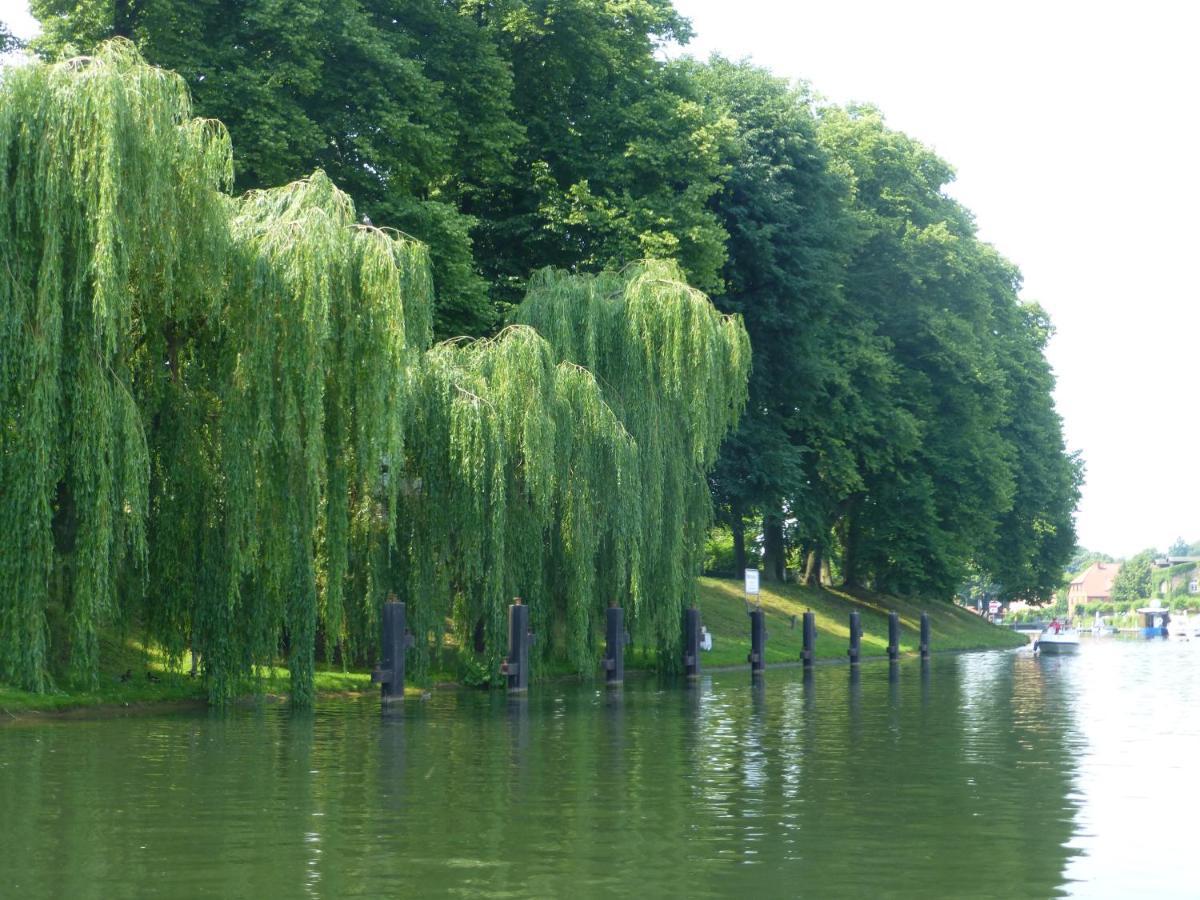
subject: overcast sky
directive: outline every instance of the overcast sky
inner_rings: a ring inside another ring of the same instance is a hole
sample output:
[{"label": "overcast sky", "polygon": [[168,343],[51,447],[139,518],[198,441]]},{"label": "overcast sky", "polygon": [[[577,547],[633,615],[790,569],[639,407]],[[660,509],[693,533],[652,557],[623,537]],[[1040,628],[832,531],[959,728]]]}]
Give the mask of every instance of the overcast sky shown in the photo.
[{"label": "overcast sky", "polygon": [[[1200,195],[1195,89],[1200,83],[1200,56],[1194,49],[1200,16],[1192,4],[1154,0],[1119,4],[1014,0],[998,3],[861,0],[804,4],[775,0],[675,0],[698,32],[688,52],[750,58],[784,77],[805,79],[830,101],[868,101],[882,108],[890,124],[931,146],[958,169],[952,193],[975,213],[981,234],[1024,271],[1026,296],[1047,308],[1058,330],[1048,352],[1058,377],[1057,399],[1071,449],[1083,450],[1088,479],[1077,519],[1081,545],[1121,556],[1180,537],[1200,541],[1200,468],[1193,462],[1200,447],[1200,309],[1194,265]],[[25,0],[0,0],[0,18],[26,37],[31,27]]]}]

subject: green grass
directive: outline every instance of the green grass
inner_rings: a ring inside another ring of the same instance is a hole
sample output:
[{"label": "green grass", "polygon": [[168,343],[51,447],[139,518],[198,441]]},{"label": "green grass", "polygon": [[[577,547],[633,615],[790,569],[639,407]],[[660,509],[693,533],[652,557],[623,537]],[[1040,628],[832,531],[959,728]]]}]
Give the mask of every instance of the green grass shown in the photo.
[{"label": "green grass", "polygon": [[[848,613],[856,609],[861,615],[863,656],[886,656],[888,611],[897,610],[902,622],[901,652],[916,653],[919,646],[919,614],[926,610],[931,616],[931,650],[938,651],[1018,647],[1026,638],[995,626],[957,606],[941,602],[915,602],[866,593],[852,594],[835,590],[764,584],[759,598],[767,620],[768,637],[766,656],[768,665],[799,662],[802,648],[802,613],[811,609],[816,615],[818,659],[845,660],[848,643]],[[0,683],[0,718],[84,708],[120,708],[178,703],[203,703],[207,696],[199,679],[188,677],[186,660],[174,665],[161,653],[134,640],[109,636],[102,642],[101,657],[105,664],[96,687],[73,688],[67,686],[37,695]],[[700,578],[699,599],[703,623],[714,636],[714,649],[703,656],[705,667],[745,666],[750,647],[748,612],[740,581]],[[368,672],[317,669],[316,688],[319,695],[374,692]],[[258,679],[246,681],[239,693],[245,697],[286,695],[290,676],[284,667],[260,669]],[[655,655],[634,647],[625,664],[630,671],[655,667]],[[454,678],[453,674],[432,672],[423,685]],[[551,665],[544,678],[571,674],[566,668]],[[422,694],[422,686],[408,685],[405,693]]]},{"label": "green grass", "polygon": [[[901,653],[917,653],[919,646],[920,613],[925,610],[931,617],[931,651],[1010,648],[1026,644],[1026,637],[993,625],[962,608],[943,602],[910,601],[863,592],[852,595],[843,591],[787,585],[763,584],[759,598],[766,617],[768,636],[766,655],[768,665],[800,660],[802,647],[802,614],[810,609],[815,615],[817,638],[814,655],[819,659],[846,659],[849,640],[849,612],[857,610],[862,618],[862,655],[887,655],[888,612],[895,610],[901,616]],[[750,647],[748,610],[741,581],[700,578],[699,602],[703,623],[713,635],[714,649],[702,657],[705,666],[746,665]],[[797,618],[794,629],[790,620],[793,615]]]},{"label": "green grass", "polygon": [[[189,659],[173,663],[161,652],[134,639],[106,635],[101,642],[100,654],[102,668],[96,684],[84,686],[61,684],[44,693],[32,693],[0,682],[0,719],[27,713],[49,713],[88,708],[106,708],[119,709],[149,705],[205,703],[208,697],[200,679],[189,677]],[[314,675],[317,694],[343,694],[377,690],[370,682],[370,673],[320,669]],[[285,695],[290,689],[288,670],[282,667],[263,667],[255,679],[247,679],[237,693],[244,698]]]}]

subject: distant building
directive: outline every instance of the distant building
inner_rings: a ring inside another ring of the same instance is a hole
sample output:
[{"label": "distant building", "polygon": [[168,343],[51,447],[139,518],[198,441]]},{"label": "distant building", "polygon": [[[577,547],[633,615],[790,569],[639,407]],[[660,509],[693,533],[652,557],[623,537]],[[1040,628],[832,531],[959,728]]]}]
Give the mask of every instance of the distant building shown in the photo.
[{"label": "distant building", "polygon": [[1076,606],[1081,603],[1105,602],[1110,600],[1112,584],[1121,567],[1121,563],[1111,563],[1095,562],[1081,573],[1070,583],[1068,594],[1068,617],[1073,619]]},{"label": "distant building", "polygon": [[1200,557],[1192,556],[1171,556],[1154,560],[1156,567],[1168,569],[1166,576],[1159,581],[1158,590],[1164,597],[1175,596],[1176,590],[1186,584],[1188,593],[1193,595],[1200,594],[1200,580],[1197,569],[1200,564]]}]

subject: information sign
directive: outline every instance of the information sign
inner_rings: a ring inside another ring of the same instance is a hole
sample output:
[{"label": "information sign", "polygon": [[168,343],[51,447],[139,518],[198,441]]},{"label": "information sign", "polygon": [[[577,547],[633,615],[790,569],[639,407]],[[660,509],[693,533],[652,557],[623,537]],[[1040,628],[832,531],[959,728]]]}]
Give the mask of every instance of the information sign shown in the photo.
[{"label": "information sign", "polygon": [[759,570],[747,568],[745,571],[745,593],[748,595],[755,595],[759,594]]}]

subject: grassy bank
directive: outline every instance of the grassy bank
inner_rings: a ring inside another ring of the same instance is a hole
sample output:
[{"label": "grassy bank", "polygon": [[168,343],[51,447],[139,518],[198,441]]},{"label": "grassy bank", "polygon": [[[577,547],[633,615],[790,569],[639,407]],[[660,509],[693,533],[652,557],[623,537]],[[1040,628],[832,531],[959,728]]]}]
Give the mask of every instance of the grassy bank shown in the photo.
[{"label": "grassy bank", "polygon": [[[0,720],[35,713],[57,713],[82,709],[113,710],[135,709],[146,706],[204,704],[207,698],[201,679],[190,677],[188,660],[173,665],[162,653],[132,638],[108,634],[102,638],[100,652],[103,667],[95,686],[59,685],[45,693],[33,693],[0,683]],[[247,680],[238,692],[247,698],[283,696],[289,691],[289,673],[283,667],[262,668],[257,679]],[[315,678],[317,693],[341,694],[371,689],[369,673],[318,670]]]},{"label": "grassy bank", "polygon": [[[931,615],[932,651],[1016,647],[1026,639],[947,603],[920,603],[879,596],[797,586],[764,584],[759,598],[766,614],[768,633],[767,664],[797,663],[802,649],[801,615],[807,610],[815,612],[818,635],[816,654],[819,659],[845,660],[848,643],[848,613],[853,610],[861,612],[863,656],[886,655],[888,611],[898,611],[902,625],[902,653],[918,651],[920,613],[926,610]],[[83,689],[61,689],[38,695],[0,684],[0,719],[34,713],[52,713],[83,708],[119,710],[159,704],[204,703],[205,693],[200,680],[189,676],[185,665],[173,666],[162,655],[132,639],[108,638],[100,650],[105,667],[96,686]],[[699,595],[703,621],[714,637],[714,649],[702,657],[705,667],[745,666],[749,649],[749,623],[741,581],[701,578]],[[368,673],[319,670],[316,675],[317,694],[341,694],[373,690]],[[246,697],[286,695],[289,673],[282,668],[263,669],[259,678],[243,685]],[[630,670],[653,665],[653,655],[633,653],[626,664]],[[434,675],[433,681],[451,679],[452,675]]]},{"label": "grassy bank", "polygon": [[[993,625],[959,607],[947,603],[911,601],[867,593],[851,594],[842,591],[787,585],[763,584],[759,598],[766,617],[768,636],[766,655],[768,664],[799,661],[802,647],[802,613],[814,611],[817,631],[816,653],[817,659],[845,659],[848,646],[850,611],[859,611],[863,630],[862,647],[863,656],[886,655],[889,611],[899,612],[902,627],[901,652],[918,652],[921,611],[929,612],[931,620],[931,650],[937,651],[1019,647],[1027,641],[1023,636]],[[713,635],[713,650],[703,656],[705,666],[745,665],[750,647],[748,612],[741,581],[701,578],[699,604],[704,624]]]},{"label": "grassy bank", "polygon": [[[73,689],[66,687],[39,694],[0,684],[0,716],[11,716],[34,712],[54,713],[87,708],[105,708],[120,709],[163,704],[206,704],[206,693],[200,681],[185,674],[151,667],[122,681],[122,675],[103,674],[95,687]],[[372,689],[369,673],[330,671],[318,671],[315,678],[317,693],[326,695],[356,693]],[[289,678],[286,670],[277,668],[264,672],[259,681],[247,681],[242,691],[244,698],[285,696],[289,689]]]}]

